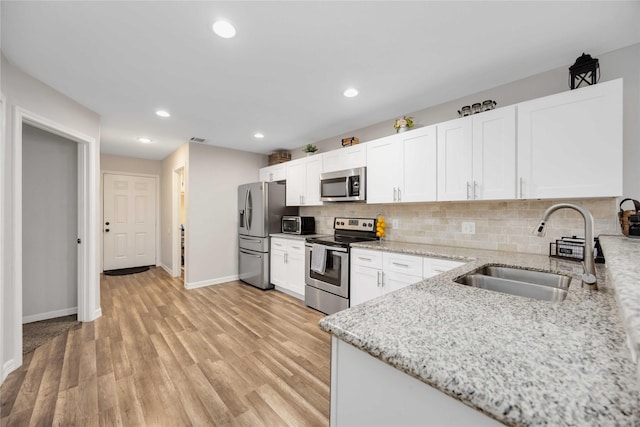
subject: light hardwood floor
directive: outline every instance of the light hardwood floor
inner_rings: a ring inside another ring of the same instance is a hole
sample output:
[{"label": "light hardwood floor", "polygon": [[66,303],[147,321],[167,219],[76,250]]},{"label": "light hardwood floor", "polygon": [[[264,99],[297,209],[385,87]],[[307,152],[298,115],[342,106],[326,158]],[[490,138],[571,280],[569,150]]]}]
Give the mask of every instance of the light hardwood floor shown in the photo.
[{"label": "light hardwood floor", "polygon": [[99,426],[261,425],[327,426],[329,416],[330,336],[318,329],[317,322],[323,315],[304,306],[300,301],[276,291],[264,291],[236,282],[186,291],[179,279],[174,279],[161,269],[153,268],[148,272],[126,276],[104,276],[101,281],[102,317],[56,338],[26,356],[22,368],[10,374],[0,389],[0,426],[28,425]]}]

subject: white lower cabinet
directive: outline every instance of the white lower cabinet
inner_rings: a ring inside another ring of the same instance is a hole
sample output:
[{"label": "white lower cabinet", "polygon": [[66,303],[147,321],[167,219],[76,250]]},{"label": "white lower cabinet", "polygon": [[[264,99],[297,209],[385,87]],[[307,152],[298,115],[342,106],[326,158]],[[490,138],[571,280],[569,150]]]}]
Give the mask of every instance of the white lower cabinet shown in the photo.
[{"label": "white lower cabinet", "polygon": [[350,301],[350,307],[354,306],[391,292],[398,290],[422,280],[452,269],[464,264],[464,262],[402,254],[398,253],[354,248],[351,252]]},{"label": "white lower cabinet", "polygon": [[291,239],[271,238],[271,266],[270,282],[279,290],[304,300],[305,286],[305,248],[303,240]]},{"label": "white lower cabinet", "polygon": [[383,295],[387,293],[395,291],[422,280],[422,257],[388,252],[384,252],[361,249],[352,249],[351,254],[350,306],[354,306]]}]

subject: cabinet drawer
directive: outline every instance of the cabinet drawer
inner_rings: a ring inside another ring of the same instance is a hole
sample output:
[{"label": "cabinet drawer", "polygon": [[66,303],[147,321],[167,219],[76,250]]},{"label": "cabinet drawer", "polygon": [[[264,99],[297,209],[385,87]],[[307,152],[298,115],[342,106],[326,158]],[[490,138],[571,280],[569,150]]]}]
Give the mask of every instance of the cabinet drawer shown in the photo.
[{"label": "cabinet drawer", "polygon": [[435,276],[442,273],[453,269],[465,264],[465,262],[449,260],[434,258],[424,258],[424,264],[423,266],[424,272],[423,276],[426,278]]},{"label": "cabinet drawer", "polygon": [[385,272],[396,272],[414,276],[422,277],[423,271],[423,258],[418,256],[393,253],[384,253],[383,260],[383,268]]},{"label": "cabinet drawer", "polygon": [[291,253],[300,254],[304,255],[305,251],[305,241],[303,240],[289,240],[288,243],[288,251]]},{"label": "cabinet drawer", "polygon": [[287,250],[287,243],[288,243],[286,239],[272,238],[271,239],[271,249],[274,250]]},{"label": "cabinet drawer", "polygon": [[383,261],[383,253],[379,251],[375,251],[358,249],[352,249],[351,254],[351,264],[355,266],[364,266],[374,268],[382,269]]}]

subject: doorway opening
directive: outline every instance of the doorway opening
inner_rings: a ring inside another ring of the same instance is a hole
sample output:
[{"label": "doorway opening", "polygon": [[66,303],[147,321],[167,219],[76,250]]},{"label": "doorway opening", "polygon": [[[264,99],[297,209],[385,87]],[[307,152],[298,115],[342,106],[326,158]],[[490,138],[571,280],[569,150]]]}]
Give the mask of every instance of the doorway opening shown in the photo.
[{"label": "doorway opening", "polygon": [[183,162],[173,170],[173,208],[172,223],[173,233],[172,231],[173,240],[172,275],[175,277],[182,277],[184,283],[187,283],[188,252],[186,251],[187,231],[186,202],[187,204],[186,187],[185,166]]},{"label": "doorway opening", "polygon": [[[99,163],[99,154],[96,139],[19,107],[14,106],[11,133],[12,161],[11,182],[12,226],[17,232],[12,235],[10,251],[11,276],[3,288],[3,312],[6,308],[6,319],[10,319],[4,329],[6,359],[2,367],[3,378],[22,364],[23,284],[23,266],[27,267],[23,258],[23,201],[32,196],[23,192],[23,126],[27,125],[76,143],[76,171],[77,183],[75,212],[77,220],[76,229],[70,239],[76,244],[76,277],[77,319],[82,322],[91,321],[101,316],[97,259],[98,242],[97,225],[98,218],[97,214],[98,200],[97,171]],[[30,266],[36,270],[43,266]],[[52,229],[57,224],[48,224]],[[44,240],[49,235],[43,235]]]}]

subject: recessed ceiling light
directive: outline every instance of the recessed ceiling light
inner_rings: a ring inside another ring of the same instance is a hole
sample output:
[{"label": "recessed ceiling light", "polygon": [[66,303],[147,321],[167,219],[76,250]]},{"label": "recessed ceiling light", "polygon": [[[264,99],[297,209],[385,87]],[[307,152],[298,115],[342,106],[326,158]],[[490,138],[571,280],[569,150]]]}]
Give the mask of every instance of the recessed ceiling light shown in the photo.
[{"label": "recessed ceiling light", "polygon": [[345,97],[349,97],[349,98],[357,96],[359,92],[354,88],[350,88],[346,90],[345,90],[343,94]]},{"label": "recessed ceiling light", "polygon": [[164,110],[157,110],[155,114],[160,117],[166,118],[170,117],[170,113]]},{"label": "recessed ceiling light", "polygon": [[259,139],[260,139],[264,138],[264,134],[263,134],[259,132],[254,134],[254,138]]},{"label": "recessed ceiling light", "polygon": [[138,137],[137,140],[142,143],[150,143],[153,141],[149,138],[145,137]]},{"label": "recessed ceiling light", "polygon": [[232,24],[226,21],[222,20],[217,20],[213,25],[213,31],[219,36],[223,38],[232,38],[236,35],[236,30]]}]

